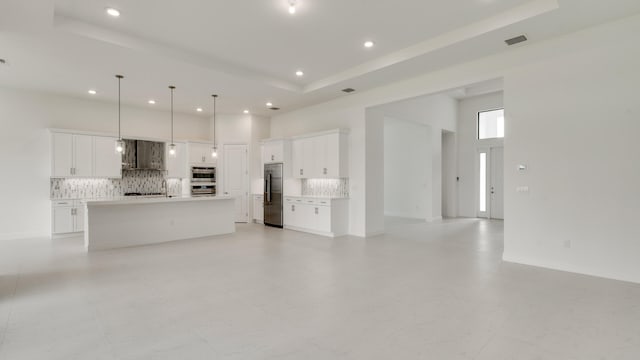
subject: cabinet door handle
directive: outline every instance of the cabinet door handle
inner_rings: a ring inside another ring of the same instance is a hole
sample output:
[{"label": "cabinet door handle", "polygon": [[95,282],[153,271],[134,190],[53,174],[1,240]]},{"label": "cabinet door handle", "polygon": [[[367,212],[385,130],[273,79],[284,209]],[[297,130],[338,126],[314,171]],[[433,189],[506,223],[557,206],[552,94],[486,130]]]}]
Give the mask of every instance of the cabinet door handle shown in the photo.
[{"label": "cabinet door handle", "polygon": [[291,207],[292,211],[295,211],[295,205],[292,205],[292,209]]},{"label": "cabinet door handle", "polygon": [[271,155],[271,159],[273,162],[275,158],[274,155]]},{"label": "cabinet door handle", "polygon": [[324,168],[323,170],[323,174],[326,175],[327,173],[327,168]]},{"label": "cabinet door handle", "polygon": [[319,214],[319,210],[316,206],[315,210],[315,214],[318,215]]}]

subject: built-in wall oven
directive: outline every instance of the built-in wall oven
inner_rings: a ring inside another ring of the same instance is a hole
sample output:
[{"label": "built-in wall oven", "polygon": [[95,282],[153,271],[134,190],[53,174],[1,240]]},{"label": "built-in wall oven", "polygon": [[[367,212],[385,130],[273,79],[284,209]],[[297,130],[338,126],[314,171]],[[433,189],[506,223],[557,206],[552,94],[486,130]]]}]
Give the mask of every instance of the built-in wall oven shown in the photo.
[{"label": "built-in wall oven", "polygon": [[216,167],[191,167],[191,182],[194,183],[202,182],[211,183],[216,183]]},{"label": "built-in wall oven", "polygon": [[195,167],[191,167],[191,196],[216,196],[216,167],[197,167],[193,166]]},{"label": "built-in wall oven", "polygon": [[214,184],[196,183],[192,183],[191,188],[191,196],[215,196],[216,194],[216,185]]}]

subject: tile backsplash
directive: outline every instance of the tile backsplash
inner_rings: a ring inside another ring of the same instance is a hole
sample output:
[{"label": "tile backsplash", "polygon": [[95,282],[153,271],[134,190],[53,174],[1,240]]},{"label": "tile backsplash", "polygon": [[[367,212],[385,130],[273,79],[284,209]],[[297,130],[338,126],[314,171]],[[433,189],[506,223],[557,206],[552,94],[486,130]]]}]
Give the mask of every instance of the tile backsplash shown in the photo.
[{"label": "tile backsplash", "polygon": [[349,183],[347,178],[343,179],[302,179],[301,189],[302,187],[302,196],[329,197],[349,198]]},{"label": "tile backsplash", "polygon": [[[122,179],[75,179],[71,178],[67,179],[50,179],[50,195],[51,199],[81,199],[104,198],[118,197],[130,192],[149,193],[158,193],[162,192],[162,183],[164,179],[163,173],[158,171],[123,171],[123,175]],[[182,194],[182,182],[178,179],[167,179],[167,190],[169,195],[177,196]]]}]

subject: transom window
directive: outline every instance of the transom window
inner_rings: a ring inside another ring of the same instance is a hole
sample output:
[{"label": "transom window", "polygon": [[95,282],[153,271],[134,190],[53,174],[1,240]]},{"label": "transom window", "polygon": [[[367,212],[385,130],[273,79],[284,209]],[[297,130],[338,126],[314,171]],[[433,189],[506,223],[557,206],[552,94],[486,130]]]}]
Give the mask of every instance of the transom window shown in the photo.
[{"label": "transom window", "polygon": [[478,113],[478,140],[500,138],[504,138],[505,128],[504,109],[495,109],[497,110],[484,111]]}]

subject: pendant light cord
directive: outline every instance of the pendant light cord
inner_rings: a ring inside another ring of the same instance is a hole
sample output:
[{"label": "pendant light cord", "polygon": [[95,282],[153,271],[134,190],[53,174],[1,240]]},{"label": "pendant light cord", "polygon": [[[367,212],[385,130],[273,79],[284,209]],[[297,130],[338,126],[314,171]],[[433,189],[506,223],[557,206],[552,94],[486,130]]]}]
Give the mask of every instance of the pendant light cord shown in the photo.
[{"label": "pendant light cord", "polygon": [[214,94],[212,96],[214,100],[213,113],[213,137],[214,147],[218,146],[217,145],[216,138],[216,100],[218,96],[219,95]]},{"label": "pendant light cord", "polygon": [[118,78],[118,136],[119,140],[122,140],[121,131],[121,81],[124,77],[121,75],[116,75],[116,78]]},{"label": "pendant light cord", "polygon": [[174,92],[175,86],[169,86],[169,87],[171,90],[171,143],[173,146],[174,142]]}]

